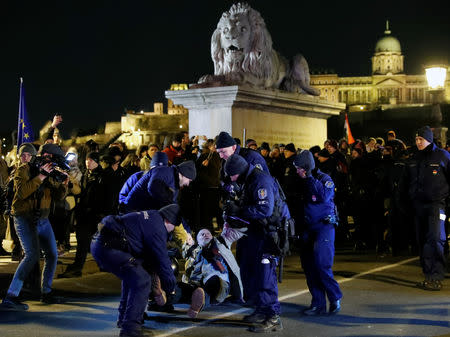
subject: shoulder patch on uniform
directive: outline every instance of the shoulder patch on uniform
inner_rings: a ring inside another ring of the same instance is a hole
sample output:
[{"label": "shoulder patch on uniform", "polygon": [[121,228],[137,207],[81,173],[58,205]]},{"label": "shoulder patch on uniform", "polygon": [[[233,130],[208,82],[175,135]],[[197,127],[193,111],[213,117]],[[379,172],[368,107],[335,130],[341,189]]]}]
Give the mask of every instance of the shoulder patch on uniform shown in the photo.
[{"label": "shoulder patch on uniform", "polygon": [[334,187],[334,183],[332,181],[328,181],[325,183],[325,187],[329,188],[333,188]]},{"label": "shoulder patch on uniform", "polygon": [[149,213],[148,215],[147,211],[143,211],[144,219],[149,219]]},{"label": "shoulder patch on uniform", "polygon": [[263,170],[262,165],[258,163],[258,164],[255,165],[255,167],[261,170]]},{"label": "shoulder patch on uniform", "polygon": [[258,191],[258,195],[259,199],[265,199],[267,196],[267,189],[259,189]]}]

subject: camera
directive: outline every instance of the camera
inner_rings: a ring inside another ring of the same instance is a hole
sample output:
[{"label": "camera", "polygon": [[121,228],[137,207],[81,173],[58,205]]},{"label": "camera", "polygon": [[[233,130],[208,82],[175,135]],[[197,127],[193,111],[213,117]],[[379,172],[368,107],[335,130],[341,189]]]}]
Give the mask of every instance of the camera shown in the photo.
[{"label": "camera", "polygon": [[[58,155],[53,154],[52,157],[39,155],[36,157],[33,163],[35,167],[39,170],[39,174],[40,173],[53,178],[58,182],[62,182],[66,180],[67,176],[67,172],[68,172],[70,168],[68,164],[67,160],[64,156]],[[53,169],[50,173],[46,172],[40,168],[47,163],[50,163]]]}]

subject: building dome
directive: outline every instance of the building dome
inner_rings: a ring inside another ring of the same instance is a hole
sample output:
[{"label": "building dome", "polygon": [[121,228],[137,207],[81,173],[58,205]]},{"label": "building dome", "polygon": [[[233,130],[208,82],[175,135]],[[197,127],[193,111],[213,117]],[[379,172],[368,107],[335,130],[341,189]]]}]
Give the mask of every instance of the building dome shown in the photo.
[{"label": "building dome", "polygon": [[391,31],[389,29],[389,24],[387,21],[386,26],[385,35],[380,39],[377,41],[375,49],[375,53],[382,52],[396,52],[401,53],[401,49],[399,40],[395,37],[391,35]]}]

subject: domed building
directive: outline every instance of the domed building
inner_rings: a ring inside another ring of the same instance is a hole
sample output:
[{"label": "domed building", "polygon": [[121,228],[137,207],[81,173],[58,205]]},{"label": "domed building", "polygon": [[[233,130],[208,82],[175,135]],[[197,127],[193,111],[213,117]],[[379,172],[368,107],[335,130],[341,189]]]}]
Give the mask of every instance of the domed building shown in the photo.
[{"label": "domed building", "polygon": [[404,57],[401,53],[401,48],[400,43],[396,37],[392,36],[390,31],[388,21],[386,25],[385,35],[376,43],[374,56],[372,58],[372,73],[379,75],[395,74],[399,74],[403,73],[403,65]]},{"label": "domed building", "polygon": [[[383,109],[396,108],[403,106],[418,106],[431,103],[431,95],[427,92],[428,87],[425,75],[405,75],[404,70],[404,58],[399,40],[394,36],[389,28],[389,22],[386,22],[386,29],[383,36],[376,43],[372,60],[372,72],[371,76],[351,77],[342,77],[334,73],[319,74],[311,73],[311,84],[320,90],[321,96],[328,100],[346,103],[349,111],[356,111],[373,110],[380,107]],[[450,101],[450,78],[448,74],[445,89],[445,100]]]}]

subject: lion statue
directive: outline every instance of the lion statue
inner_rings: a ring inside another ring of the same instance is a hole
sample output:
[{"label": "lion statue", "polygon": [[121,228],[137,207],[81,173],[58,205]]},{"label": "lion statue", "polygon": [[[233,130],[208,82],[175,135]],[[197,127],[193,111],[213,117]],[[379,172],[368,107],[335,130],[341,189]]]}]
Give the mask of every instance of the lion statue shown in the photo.
[{"label": "lion statue", "polygon": [[299,53],[289,62],[272,48],[272,40],[264,21],[259,12],[253,9],[247,3],[238,3],[231,6],[229,10],[223,13],[211,40],[211,53],[214,64],[214,75],[205,75],[200,78],[196,87],[237,84],[249,84],[257,87],[281,89],[287,91],[304,93],[319,96],[319,91],[315,88],[311,87],[309,69],[306,59]]}]

